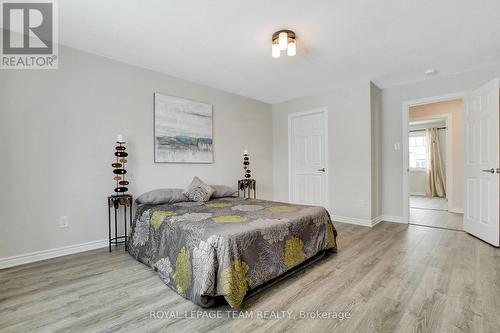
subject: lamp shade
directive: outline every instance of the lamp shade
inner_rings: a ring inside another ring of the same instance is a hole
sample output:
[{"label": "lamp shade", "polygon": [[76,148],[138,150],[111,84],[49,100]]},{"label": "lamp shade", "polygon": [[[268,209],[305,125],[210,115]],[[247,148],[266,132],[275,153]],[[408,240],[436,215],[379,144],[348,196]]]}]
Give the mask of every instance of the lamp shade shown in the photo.
[{"label": "lamp shade", "polygon": [[280,49],[278,44],[272,44],[272,57],[275,58],[279,58],[280,56]]},{"label": "lamp shade", "polygon": [[288,42],[287,51],[287,55],[290,56],[295,56],[296,54],[296,43],[297,42],[293,41],[289,43]]},{"label": "lamp shade", "polygon": [[287,48],[288,40],[288,36],[287,32],[282,32],[280,33],[279,34],[278,41],[280,50],[286,50]]}]

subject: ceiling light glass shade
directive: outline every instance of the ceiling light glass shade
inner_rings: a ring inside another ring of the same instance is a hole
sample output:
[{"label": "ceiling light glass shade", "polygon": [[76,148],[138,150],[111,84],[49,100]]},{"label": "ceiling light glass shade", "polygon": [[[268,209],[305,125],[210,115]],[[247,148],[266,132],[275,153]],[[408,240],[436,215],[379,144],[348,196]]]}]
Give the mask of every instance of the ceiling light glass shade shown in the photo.
[{"label": "ceiling light glass shade", "polygon": [[290,56],[295,56],[296,54],[296,43],[297,42],[293,41],[289,43],[288,42],[287,51],[287,55]]},{"label": "ceiling light glass shade", "polygon": [[272,57],[275,58],[279,58],[280,56],[280,49],[279,44],[272,44]]},{"label": "ceiling light glass shade", "polygon": [[280,50],[285,50],[287,49],[288,39],[288,34],[285,32],[281,32],[280,34],[279,32],[279,37],[278,41]]}]

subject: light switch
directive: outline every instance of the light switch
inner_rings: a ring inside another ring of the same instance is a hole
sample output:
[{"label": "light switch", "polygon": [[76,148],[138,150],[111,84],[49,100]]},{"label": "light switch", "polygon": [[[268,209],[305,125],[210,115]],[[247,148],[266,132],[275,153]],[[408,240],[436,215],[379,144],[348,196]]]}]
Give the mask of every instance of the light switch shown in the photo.
[{"label": "light switch", "polygon": [[395,151],[399,151],[401,148],[401,146],[399,142],[395,142],[397,143],[394,143],[394,149]]}]

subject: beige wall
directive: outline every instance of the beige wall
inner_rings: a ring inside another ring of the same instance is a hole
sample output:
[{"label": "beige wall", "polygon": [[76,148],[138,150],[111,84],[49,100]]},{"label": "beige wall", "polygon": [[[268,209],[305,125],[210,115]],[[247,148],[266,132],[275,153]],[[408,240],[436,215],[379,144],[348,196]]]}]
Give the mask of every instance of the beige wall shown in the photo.
[{"label": "beige wall", "polygon": [[[69,48],[60,47],[60,68],[56,70],[2,70],[0,74],[0,188],[0,258],[36,251],[100,240],[107,238],[107,215],[106,196],[113,192],[112,169],[114,142],[117,133],[123,133],[128,141],[130,193],[136,196],[153,188],[186,187],[193,176],[197,175],[208,182],[237,186],[236,182],[242,175],[241,156],[243,149],[249,149],[251,156],[252,174],[258,181],[258,197],[270,199],[272,195],[272,114],[271,105],[182,80],[163,74],[129,65]],[[215,164],[154,164],[153,159],[153,92],[159,92],[213,104],[213,118]],[[69,216],[69,227],[61,229],[58,224],[60,216]]]},{"label": "beige wall", "polygon": [[[463,201],[464,191],[463,187],[464,171],[464,122],[463,99],[456,100],[434,103],[412,107],[410,109],[410,121],[433,119],[446,117],[447,114],[450,114],[452,119],[451,146],[452,160],[448,166],[452,166],[452,172],[451,177],[453,192],[452,200],[449,204],[450,210],[459,211],[463,210]],[[448,167],[445,172],[450,172]]]},{"label": "beige wall", "polygon": [[413,195],[425,195],[426,191],[426,182],[427,180],[426,171],[422,170],[410,170],[409,175],[409,184],[410,194]]}]

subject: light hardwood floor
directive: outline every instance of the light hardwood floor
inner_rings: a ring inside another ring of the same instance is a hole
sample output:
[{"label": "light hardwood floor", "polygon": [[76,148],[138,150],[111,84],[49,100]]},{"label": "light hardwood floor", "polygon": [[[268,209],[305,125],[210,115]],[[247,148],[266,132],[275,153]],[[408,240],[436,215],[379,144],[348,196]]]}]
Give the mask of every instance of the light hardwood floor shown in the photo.
[{"label": "light hardwood floor", "polygon": [[463,230],[463,214],[447,212],[448,206],[447,199],[443,198],[419,196],[410,196],[410,223],[426,226],[458,230]]},{"label": "light hardwood floor", "polygon": [[456,213],[452,213],[447,211],[436,210],[422,209],[410,208],[410,223],[415,224],[426,226],[442,228],[457,230],[463,230],[463,214]]},{"label": "light hardwood floor", "polygon": [[448,209],[448,202],[446,198],[432,197],[422,196],[410,195],[410,208],[430,209],[447,211]]},{"label": "light hardwood floor", "polygon": [[207,314],[216,310],[229,310],[229,306],[220,306],[214,309],[203,309],[180,297],[161,282],[156,273],[120,250],[109,254],[105,249],[97,250],[7,269],[0,270],[0,332],[133,332],[168,332],[214,331],[223,332],[333,332],[500,332],[500,251],[463,232],[391,223],[381,223],[372,228],[336,223],[339,233],[339,252],[328,257],[246,301],[243,309],[255,316],[258,311],[287,310],[296,315],[301,311],[349,311],[352,317],[348,320],[322,319],[311,320],[289,319],[234,319],[225,317],[218,319],[150,319],[150,311],[183,311],[200,310]]}]

